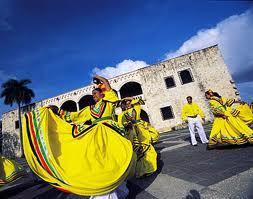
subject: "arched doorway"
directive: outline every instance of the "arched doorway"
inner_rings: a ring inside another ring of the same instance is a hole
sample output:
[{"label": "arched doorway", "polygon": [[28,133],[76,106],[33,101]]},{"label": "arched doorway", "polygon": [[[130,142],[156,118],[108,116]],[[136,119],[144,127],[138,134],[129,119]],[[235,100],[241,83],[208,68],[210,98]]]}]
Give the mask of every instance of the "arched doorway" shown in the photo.
[{"label": "arched doorway", "polygon": [[147,113],[146,114],[146,110],[145,112],[142,108],[141,111],[140,115],[141,119],[145,121],[150,123],[149,117]]},{"label": "arched doorway", "polygon": [[73,100],[69,100],[65,102],[61,105],[61,109],[67,111],[73,112],[77,111],[77,107],[76,102],[72,101]]},{"label": "arched doorway", "polygon": [[140,95],[144,93],[143,92],[140,84],[136,82],[129,82],[125,84],[120,88],[120,94],[121,98],[129,97],[134,96]]},{"label": "arched doorway", "polygon": [[92,96],[93,95],[87,95],[83,96],[79,101],[78,103],[79,107],[79,110],[83,109],[84,107],[89,106],[95,104],[95,102]]}]

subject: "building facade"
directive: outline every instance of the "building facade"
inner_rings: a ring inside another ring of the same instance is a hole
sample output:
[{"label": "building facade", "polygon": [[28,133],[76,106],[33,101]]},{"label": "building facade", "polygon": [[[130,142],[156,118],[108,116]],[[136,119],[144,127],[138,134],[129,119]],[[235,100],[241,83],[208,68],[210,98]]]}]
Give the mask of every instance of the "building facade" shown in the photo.
[{"label": "building facade", "polygon": [[[194,101],[198,103],[205,113],[207,121],[212,121],[212,116],[209,107],[204,95],[204,92],[209,89],[216,91],[222,95],[232,98],[240,98],[239,93],[217,46],[216,45],[187,54],[131,72],[109,79],[111,86],[117,93],[120,99],[128,96],[141,97],[146,103],[142,107],[141,117],[149,121],[158,131],[163,132],[182,127],[181,112],[182,108],[186,101],[187,96],[192,96]],[[65,93],[24,107],[22,111],[26,112],[35,108],[44,106],[53,105],[66,110],[73,111],[79,110],[90,104],[92,99],[91,92],[95,85],[88,85],[88,86]],[[3,152],[8,154],[12,153],[16,156],[20,156],[20,141],[17,109],[3,114],[2,118],[3,148]],[[115,110],[119,113],[121,110]]]}]

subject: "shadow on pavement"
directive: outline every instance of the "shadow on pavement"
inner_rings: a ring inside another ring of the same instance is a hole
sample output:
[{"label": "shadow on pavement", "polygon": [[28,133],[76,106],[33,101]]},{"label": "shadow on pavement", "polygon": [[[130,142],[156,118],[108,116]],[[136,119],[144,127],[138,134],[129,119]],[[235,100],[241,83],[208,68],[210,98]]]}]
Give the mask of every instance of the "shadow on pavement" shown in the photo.
[{"label": "shadow on pavement", "polygon": [[31,181],[31,182],[26,183],[21,186],[15,187],[5,190],[1,192],[1,199],[3,199],[11,197],[17,195],[21,192],[25,191],[27,189],[31,188],[33,186],[39,185],[38,186],[37,188],[39,189],[44,187],[48,185],[47,184],[41,181],[39,182],[35,182]]},{"label": "shadow on pavement", "polygon": [[[153,174],[149,176],[141,178],[136,179],[135,177],[132,181],[128,181],[127,186],[129,190],[129,194],[127,198],[128,199],[135,199],[138,194],[146,189],[149,185],[153,183],[153,182],[156,178],[159,173],[161,173],[162,169],[164,165],[164,163],[162,159],[161,158],[161,154],[159,153],[157,153],[157,171]],[[155,198],[151,196],[153,195],[146,193],[150,196],[143,197],[146,198],[151,198],[149,199]],[[134,183],[133,182],[133,181],[137,183],[136,184]],[[141,187],[139,186],[137,185],[141,185]]]},{"label": "shadow on pavement", "polygon": [[75,199],[88,199],[91,197],[87,196],[80,196],[75,194],[67,193],[61,191],[53,187],[54,188],[50,189],[47,191],[33,198],[34,199],[64,199],[68,198]]},{"label": "shadow on pavement", "polygon": [[[195,138],[196,136],[196,140],[198,144],[202,144],[200,137],[196,135]],[[190,143],[191,145],[191,138],[189,137],[187,137],[183,139],[185,141]],[[208,136],[207,139],[209,139]],[[190,135],[189,134],[189,136],[190,136]]]},{"label": "shadow on pavement", "polygon": [[232,144],[228,145],[216,145],[212,147],[207,147],[207,150],[215,150],[213,149],[220,150],[229,150],[242,148],[253,147],[253,144],[245,143],[247,144],[237,145],[230,145]]},{"label": "shadow on pavement", "polygon": [[51,199],[55,198],[59,199],[58,198],[64,199],[69,195],[65,193],[54,188],[53,188],[51,189],[50,189],[47,191],[43,193],[38,195],[39,196],[34,197],[34,199],[42,199],[46,198]]},{"label": "shadow on pavement", "polygon": [[190,190],[190,193],[184,198],[187,199],[201,199],[201,197],[200,193],[196,190]]}]

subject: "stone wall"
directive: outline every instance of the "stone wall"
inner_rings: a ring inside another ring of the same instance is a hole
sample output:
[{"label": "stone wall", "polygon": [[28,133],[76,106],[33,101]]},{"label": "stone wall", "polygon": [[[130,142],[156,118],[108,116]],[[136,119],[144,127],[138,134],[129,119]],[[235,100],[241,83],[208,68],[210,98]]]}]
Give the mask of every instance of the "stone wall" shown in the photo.
[{"label": "stone wall", "polygon": [[21,155],[21,148],[20,135],[19,128],[16,128],[15,125],[16,121],[18,124],[18,111],[17,109],[12,111],[2,114],[2,134],[3,138],[2,147],[2,151],[5,157],[20,157]]}]

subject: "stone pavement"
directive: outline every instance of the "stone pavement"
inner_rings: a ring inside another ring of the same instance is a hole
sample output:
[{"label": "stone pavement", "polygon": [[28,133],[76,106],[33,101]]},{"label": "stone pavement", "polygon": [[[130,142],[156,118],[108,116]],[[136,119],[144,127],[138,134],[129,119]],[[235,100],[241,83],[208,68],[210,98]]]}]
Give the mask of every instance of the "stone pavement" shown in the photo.
[{"label": "stone pavement", "polygon": [[[162,134],[160,140],[155,146],[158,153],[158,171],[154,174],[148,177],[141,179],[132,179],[128,184],[130,192],[128,199],[138,199],[173,198],[188,199],[213,198],[217,199],[238,198],[253,198],[253,146],[236,147],[210,150],[206,150],[206,145],[199,142],[196,147],[190,145],[188,129],[184,129],[177,131]],[[73,194],[67,194],[57,190],[46,183],[39,181],[34,182],[34,178],[30,172],[26,181],[21,182],[15,181],[13,187],[0,188],[0,198],[34,198],[38,199],[47,198],[56,198],[77,199],[86,197],[77,196]],[[205,126],[206,132],[210,132],[211,125]]]},{"label": "stone pavement", "polygon": [[[198,146],[191,146],[188,130],[184,128],[184,130],[177,131],[165,134],[162,134],[159,143],[155,145],[157,152],[161,154],[158,161],[159,171],[154,175],[144,179],[135,179],[131,181],[131,190],[129,198],[143,199],[146,198],[183,198],[187,199],[210,198],[253,198],[253,146],[234,147],[210,150],[206,150],[206,145],[201,143],[199,139]],[[210,133],[211,127],[210,125],[205,127],[206,132]]]}]

